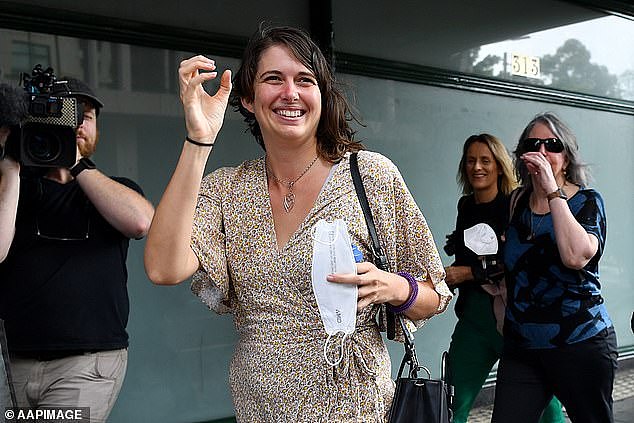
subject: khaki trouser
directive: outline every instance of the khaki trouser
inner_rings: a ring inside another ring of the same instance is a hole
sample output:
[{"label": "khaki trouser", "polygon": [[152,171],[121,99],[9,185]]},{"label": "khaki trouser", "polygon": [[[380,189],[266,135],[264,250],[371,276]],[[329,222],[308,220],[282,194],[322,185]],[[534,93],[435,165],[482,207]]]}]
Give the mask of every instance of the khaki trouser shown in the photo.
[{"label": "khaki trouser", "polygon": [[11,377],[9,366],[9,358],[3,321],[4,320],[0,319],[0,411],[4,411],[5,407],[11,407],[15,406],[15,396],[12,388]]},{"label": "khaki trouser", "polygon": [[18,407],[43,407],[88,407],[90,411],[90,422],[106,422],[119,393],[125,374],[127,366],[127,349],[111,350],[70,356],[58,359],[44,361],[32,358],[24,358],[11,355],[11,369]]}]

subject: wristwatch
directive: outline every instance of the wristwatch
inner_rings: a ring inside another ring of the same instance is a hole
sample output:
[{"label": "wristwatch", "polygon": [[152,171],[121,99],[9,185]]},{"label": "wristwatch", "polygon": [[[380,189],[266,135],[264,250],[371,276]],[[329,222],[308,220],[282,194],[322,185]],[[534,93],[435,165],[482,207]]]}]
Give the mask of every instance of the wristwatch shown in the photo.
[{"label": "wristwatch", "polygon": [[548,194],[547,193],[547,198],[548,202],[556,198],[560,198],[566,200],[568,200],[568,198],[564,191],[563,192],[562,188],[558,188],[558,189]]},{"label": "wristwatch", "polygon": [[89,159],[84,157],[83,157],[74,165],[69,169],[72,176],[75,178],[83,171],[89,169],[95,169],[96,167],[95,163]]}]

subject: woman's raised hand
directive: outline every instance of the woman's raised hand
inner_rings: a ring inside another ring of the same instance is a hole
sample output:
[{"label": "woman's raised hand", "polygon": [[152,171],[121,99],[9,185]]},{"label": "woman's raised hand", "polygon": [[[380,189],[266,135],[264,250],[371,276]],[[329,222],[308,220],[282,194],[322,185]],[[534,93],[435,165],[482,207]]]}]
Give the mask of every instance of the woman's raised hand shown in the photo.
[{"label": "woman's raised hand", "polygon": [[552,192],[558,188],[557,181],[550,164],[544,155],[540,152],[527,152],[522,155],[521,158],[524,162],[532,178],[534,188],[538,188],[547,193]]},{"label": "woman's raised hand", "polygon": [[222,73],[219,90],[212,96],[207,94],[203,88],[203,83],[217,77],[215,62],[207,57],[200,55],[188,59],[181,62],[179,68],[179,76],[180,96],[184,111],[188,136],[196,141],[205,142],[213,142],[222,126],[232,86],[231,81],[231,71],[227,69]]}]

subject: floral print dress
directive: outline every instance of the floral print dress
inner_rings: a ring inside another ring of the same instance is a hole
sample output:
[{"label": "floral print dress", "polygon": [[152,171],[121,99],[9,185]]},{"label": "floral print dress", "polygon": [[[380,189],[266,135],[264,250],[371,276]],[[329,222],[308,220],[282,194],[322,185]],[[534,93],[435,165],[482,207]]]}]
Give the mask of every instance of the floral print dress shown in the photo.
[{"label": "floral print dress", "polygon": [[[366,261],[370,260],[370,239],[350,174],[349,153],[334,167],[310,212],[286,245],[278,249],[268,191],[264,157],[248,161],[236,168],[220,168],[202,180],[194,222],[191,245],[202,266],[192,279],[192,290],[211,309],[219,313],[232,312],[239,338],[231,364],[230,381],[237,421],[243,422],[382,422],[386,420],[394,390],[389,354],[380,333],[385,324],[377,318],[382,305],[369,306],[358,312],[356,331],[344,341],[343,360],[334,368],[324,360],[323,351],[326,336],[312,288],[311,274],[314,225],[321,219],[332,220],[340,218],[346,221],[352,242],[363,252]],[[392,271],[407,271],[419,280],[431,280],[441,299],[439,311],[444,310],[452,296],[444,281],[444,270],[428,226],[395,165],[388,159],[377,153],[362,151],[359,155],[359,166],[382,245],[389,259]],[[333,349],[339,347],[339,342],[332,340]],[[423,321],[408,323],[419,327]]]}]

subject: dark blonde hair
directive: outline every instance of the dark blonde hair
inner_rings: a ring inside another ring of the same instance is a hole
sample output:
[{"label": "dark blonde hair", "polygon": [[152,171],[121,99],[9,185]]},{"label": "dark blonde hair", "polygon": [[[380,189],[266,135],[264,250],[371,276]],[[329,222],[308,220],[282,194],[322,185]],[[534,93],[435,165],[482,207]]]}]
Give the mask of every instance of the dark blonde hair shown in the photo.
[{"label": "dark blonde hair", "polygon": [[498,168],[502,173],[498,176],[497,183],[497,187],[499,191],[507,195],[511,193],[517,186],[517,181],[514,174],[512,160],[506,148],[500,140],[494,136],[489,134],[484,133],[477,135],[472,135],[465,140],[463,147],[463,151],[458,170],[457,177],[457,181],[464,195],[473,194],[473,187],[469,181],[466,169],[467,152],[471,145],[477,142],[481,143],[487,146],[491,152],[496,162]]},{"label": "dark blonde hair", "polygon": [[255,94],[254,87],[259,62],[264,51],[273,46],[280,45],[289,49],[293,56],[314,74],[321,94],[322,106],[320,119],[317,130],[317,152],[320,157],[331,162],[339,161],[347,151],[354,152],[364,148],[362,144],[354,139],[355,132],[348,124],[353,120],[359,122],[350,107],[347,100],[339,88],[329,65],[319,48],[304,31],[289,27],[271,27],[261,26],[249,41],[243,55],[242,62],[234,78],[230,104],[243,115],[247,125],[261,147],[265,149],[261,130],[254,114],[244,107],[241,100],[252,102]]}]

